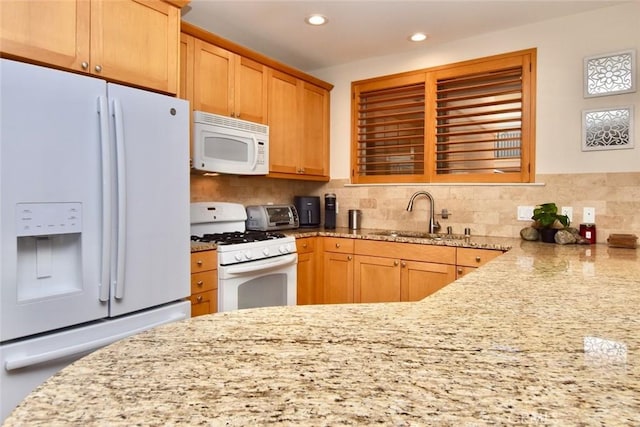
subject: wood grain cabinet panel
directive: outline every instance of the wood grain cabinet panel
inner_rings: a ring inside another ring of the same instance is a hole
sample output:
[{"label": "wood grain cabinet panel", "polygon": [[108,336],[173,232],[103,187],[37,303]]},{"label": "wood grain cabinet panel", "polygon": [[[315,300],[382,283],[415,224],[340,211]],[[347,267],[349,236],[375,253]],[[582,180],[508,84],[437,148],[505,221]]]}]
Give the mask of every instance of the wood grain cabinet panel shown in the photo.
[{"label": "wood grain cabinet panel", "polygon": [[191,317],[217,312],[217,294],[218,290],[217,253],[216,249],[191,253],[191,294],[190,298],[191,302]]},{"label": "wood grain cabinet panel", "polygon": [[180,12],[176,5],[159,0],[123,0],[119,1],[99,0],[71,0],[67,1],[0,1],[0,14],[2,21],[0,45],[4,55],[46,65],[99,76],[109,80],[133,85],[171,94],[178,92]]},{"label": "wood grain cabinet panel", "polygon": [[318,265],[317,237],[296,239],[296,244],[298,256],[297,275],[297,305],[315,304],[322,299],[321,291],[321,287],[317,285]]},{"label": "wood grain cabinet panel", "polygon": [[329,93],[326,89],[316,86],[285,73],[270,69],[268,75],[268,122],[270,129],[270,177],[325,181],[329,181]]}]

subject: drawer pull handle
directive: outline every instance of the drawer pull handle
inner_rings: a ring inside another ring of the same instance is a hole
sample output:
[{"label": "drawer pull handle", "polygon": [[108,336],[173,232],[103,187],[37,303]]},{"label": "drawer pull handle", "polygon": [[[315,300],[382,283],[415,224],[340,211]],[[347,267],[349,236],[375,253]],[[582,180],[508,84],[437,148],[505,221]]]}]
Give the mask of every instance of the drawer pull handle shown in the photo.
[{"label": "drawer pull handle", "polygon": [[340,243],[336,243],[335,246],[336,248],[340,248],[341,244],[340,246]]},{"label": "drawer pull handle", "polygon": [[403,261],[401,264],[401,267],[405,268],[407,264],[405,264],[407,263]]},{"label": "drawer pull handle", "polygon": [[462,268],[458,268],[457,271],[458,274],[462,274],[463,273],[463,269]]},{"label": "drawer pull handle", "polygon": [[351,261],[352,260],[352,256],[350,255],[348,255],[347,258],[347,260]]},{"label": "drawer pull handle", "polygon": [[204,286],[203,285],[203,281],[201,280],[197,282],[197,286],[200,287]]},{"label": "drawer pull handle", "polygon": [[197,263],[198,266],[202,266],[203,265],[203,261],[202,260],[198,260]]},{"label": "drawer pull handle", "polygon": [[394,261],[393,265],[396,266],[400,265],[399,264],[399,261],[398,260],[394,260]]},{"label": "drawer pull handle", "polygon": [[202,302],[203,298],[202,296],[197,296],[196,300],[197,300],[198,303]]},{"label": "drawer pull handle", "polygon": [[307,243],[305,243],[301,246],[305,249],[307,248]]},{"label": "drawer pull handle", "polygon": [[480,262],[481,261],[481,257],[480,256],[476,256],[475,259],[476,262]]}]

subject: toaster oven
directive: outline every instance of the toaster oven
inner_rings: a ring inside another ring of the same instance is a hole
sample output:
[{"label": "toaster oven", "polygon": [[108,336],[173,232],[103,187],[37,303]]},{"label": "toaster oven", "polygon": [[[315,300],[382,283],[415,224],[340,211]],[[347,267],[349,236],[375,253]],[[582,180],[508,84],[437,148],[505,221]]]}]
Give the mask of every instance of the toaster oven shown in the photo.
[{"label": "toaster oven", "polygon": [[299,227],[299,220],[297,211],[294,205],[285,204],[281,205],[256,205],[246,206],[247,219],[246,222],[246,230],[252,230],[269,231],[289,229],[294,229]]}]

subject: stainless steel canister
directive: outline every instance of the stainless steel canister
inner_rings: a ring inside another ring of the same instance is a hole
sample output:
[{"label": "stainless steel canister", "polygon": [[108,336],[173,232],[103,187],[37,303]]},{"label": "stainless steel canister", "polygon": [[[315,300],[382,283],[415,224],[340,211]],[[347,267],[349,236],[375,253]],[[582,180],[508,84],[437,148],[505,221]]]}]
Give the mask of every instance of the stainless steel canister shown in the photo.
[{"label": "stainless steel canister", "polygon": [[348,223],[349,229],[353,230],[357,230],[360,229],[361,225],[361,218],[362,214],[361,210],[353,209],[355,210],[349,210],[348,213]]}]

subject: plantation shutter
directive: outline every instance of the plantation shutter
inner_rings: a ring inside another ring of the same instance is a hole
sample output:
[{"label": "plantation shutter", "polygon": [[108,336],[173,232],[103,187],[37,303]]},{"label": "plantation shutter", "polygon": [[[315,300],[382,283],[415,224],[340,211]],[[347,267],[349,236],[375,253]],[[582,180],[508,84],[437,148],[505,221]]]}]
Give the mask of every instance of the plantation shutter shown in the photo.
[{"label": "plantation shutter", "polygon": [[387,181],[391,175],[397,181],[414,180],[415,175],[425,175],[425,88],[424,75],[411,79],[400,79],[389,85],[372,84],[359,87],[356,92],[354,138],[355,142],[355,176],[368,178],[368,183],[380,179]]},{"label": "plantation shutter", "polygon": [[518,52],[352,83],[352,183],[433,182],[531,182],[534,176],[535,70],[535,49]]},{"label": "plantation shutter", "polygon": [[[499,174],[516,175],[516,182],[522,172],[523,126],[523,68],[521,64],[504,68],[496,64],[489,63],[471,67],[474,71],[464,75],[458,69],[453,76],[450,72],[438,73],[434,76],[435,84],[434,106],[435,114],[435,149],[433,163],[434,181],[440,181],[448,175],[465,175],[465,181],[471,175],[486,175]],[[437,75],[444,74],[443,78]]]}]

